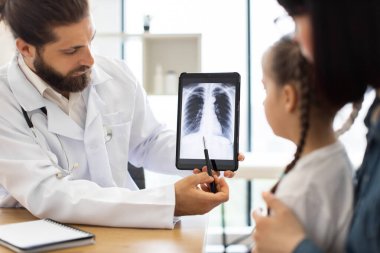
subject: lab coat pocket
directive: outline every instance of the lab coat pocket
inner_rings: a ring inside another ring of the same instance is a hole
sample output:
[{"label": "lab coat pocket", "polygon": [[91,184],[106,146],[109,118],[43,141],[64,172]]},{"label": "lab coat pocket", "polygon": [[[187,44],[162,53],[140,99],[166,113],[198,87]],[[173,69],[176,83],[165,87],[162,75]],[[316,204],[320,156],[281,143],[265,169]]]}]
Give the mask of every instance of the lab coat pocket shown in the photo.
[{"label": "lab coat pocket", "polygon": [[132,121],[130,111],[125,110],[123,111],[119,111],[106,114],[103,115],[103,125],[105,137],[106,146],[110,159],[110,164],[115,165],[121,162],[122,164],[127,163],[129,147],[129,141]]},{"label": "lab coat pocket", "polygon": [[131,120],[132,116],[130,111],[126,110],[122,111],[120,111],[109,113],[102,115],[103,121],[104,124],[107,125],[115,125],[115,126],[129,123]]},{"label": "lab coat pocket", "polygon": [[108,151],[110,163],[112,168],[122,169],[123,170],[127,168],[128,161],[129,143],[130,134],[131,126],[131,121],[120,124],[105,125],[108,137],[108,139],[106,135],[106,147]]}]

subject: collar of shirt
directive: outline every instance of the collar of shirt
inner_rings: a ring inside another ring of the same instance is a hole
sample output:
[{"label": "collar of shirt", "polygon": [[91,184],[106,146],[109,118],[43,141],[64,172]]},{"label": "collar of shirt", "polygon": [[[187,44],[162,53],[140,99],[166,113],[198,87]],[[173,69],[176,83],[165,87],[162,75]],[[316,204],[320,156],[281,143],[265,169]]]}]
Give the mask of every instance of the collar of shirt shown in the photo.
[{"label": "collar of shirt", "polygon": [[84,115],[85,113],[85,104],[80,92],[76,93],[70,93],[69,99],[68,99],[56,91],[52,88],[43,80],[27,66],[27,65],[20,53],[18,56],[18,61],[20,68],[26,77],[39,92],[43,97],[56,104],[68,115],[78,124],[83,128],[85,123]]}]

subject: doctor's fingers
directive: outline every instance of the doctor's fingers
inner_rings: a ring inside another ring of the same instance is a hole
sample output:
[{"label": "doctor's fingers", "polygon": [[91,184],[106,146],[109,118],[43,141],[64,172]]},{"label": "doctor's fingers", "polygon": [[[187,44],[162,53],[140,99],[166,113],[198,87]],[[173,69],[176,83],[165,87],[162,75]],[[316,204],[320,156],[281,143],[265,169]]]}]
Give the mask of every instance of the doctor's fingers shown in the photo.
[{"label": "doctor's fingers", "polygon": [[[215,178],[215,180],[217,188],[218,193],[223,193],[227,195],[228,198],[229,192],[229,187],[225,179],[223,178]],[[227,198],[226,202],[228,200]]]},{"label": "doctor's fingers", "polygon": [[241,162],[245,160],[245,155],[243,153],[239,152],[238,155],[238,161]]},{"label": "doctor's fingers", "polygon": [[209,182],[201,184],[200,185],[200,186],[203,191],[199,191],[199,193],[198,197],[203,198],[203,201],[213,203],[211,202],[218,203],[222,203],[228,201],[229,197],[229,189],[228,185],[224,179],[225,178],[219,178],[215,176],[214,177],[214,181],[217,187],[217,192],[215,193],[211,193],[209,187]]},{"label": "doctor's fingers", "polygon": [[199,189],[206,192],[210,192],[211,191],[209,185],[210,184],[200,184],[199,187]]},{"label": "doctor's fingers", "polygon": [[203,198],[206,201],[208,201],[216,203],[221,203],[227,201],[228,201],[229,195],[229,189],[228,185],[224,179],[214,176],[214,178],[210,177],[207,173],[204,172],[199,174],[193,175],[188,177],[192,182],[193,186],[196,186],[210,183],[214,180],[217,186],[217,193],[213,193],[201,191],[198,191],[199,197]]},{"label": "doctor's fingers", "polygon": [[204,214],[208,212],[218,205],[228,200],[228,187],[223,182],[221,183],[220,192],[215,193],[207,192],[198,189],[198,185],[203,184],[206,182],[210,183],[213,179],[206,174],[208,173],[201,173],[201,174],[189,176],[180,180],[175,183],[175,199],[176,197],[175,214],[176,216]]},{"label": "doctor's fingers", "polygon": [[[217,189],[217,193],[219,193],[220,194],[216,196],[219,198],[224,199],[223,201],[228,201],[229,197],[229,187],[224,178],[219,178],[215,176],[214,176]],[[199,186],[201,187],[201,189],[206,192],[211,192],[210,188],[210,184],[203,184]]]},{"label": "doctor's fingers", "polygon": [[[201,170],[197,168],[196,167],[193,171],[194,174],[198,174],[203,172],[207,172],[207,166],[203,166]],[[220,176],[220,172],[218,171],[212,170],[212,175],[215,176],[219,177]]]},{"label": "doctor's fingers", "polygon": [[205,172],[200,172],[202,173],[194,174],[192,175],[187,177],[187,182],[192,185],[196,186],[201,184],[210,183],[214,181],[214,178],[210,176]]}]

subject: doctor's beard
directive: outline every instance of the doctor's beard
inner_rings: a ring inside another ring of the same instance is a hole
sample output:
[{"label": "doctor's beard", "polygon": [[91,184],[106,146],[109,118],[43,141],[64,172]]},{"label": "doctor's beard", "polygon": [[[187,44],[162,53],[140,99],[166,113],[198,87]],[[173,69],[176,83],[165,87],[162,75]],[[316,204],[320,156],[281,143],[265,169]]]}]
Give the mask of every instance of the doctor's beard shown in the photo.
[{"label": "doctor's beard", "polygon": [[[36,74],[48,84],[55,90],[60,93],[69,92],[79,92],[84,90],[88,85],[91,79],[90,75],[91,71],[90,67],[82,66],[76,69],[72,70],[66,75],[61,74],[52,67],[48,65],[40,55],[38,52],[33,64],[36,71]],[[74,75],[80,72],[86,72],[78,76]]]}]

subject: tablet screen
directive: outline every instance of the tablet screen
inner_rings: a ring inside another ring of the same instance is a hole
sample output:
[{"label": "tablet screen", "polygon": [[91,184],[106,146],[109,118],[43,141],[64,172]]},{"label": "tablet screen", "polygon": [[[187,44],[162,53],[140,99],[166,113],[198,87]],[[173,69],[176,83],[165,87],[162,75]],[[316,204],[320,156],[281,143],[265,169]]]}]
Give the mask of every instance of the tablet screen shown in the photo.
[{"label": "tablet screen", "polygon": [[240,76],[236,73],[221,73],[195,74],[185,73],[180,76],[177,139],[177,167],[180,169],[190,169],[199,168],[205,165],[205,160],[203,138],[206,140],[206,146],[214,169],[221,170],[237,170],[238,131],[240,80]]}]

